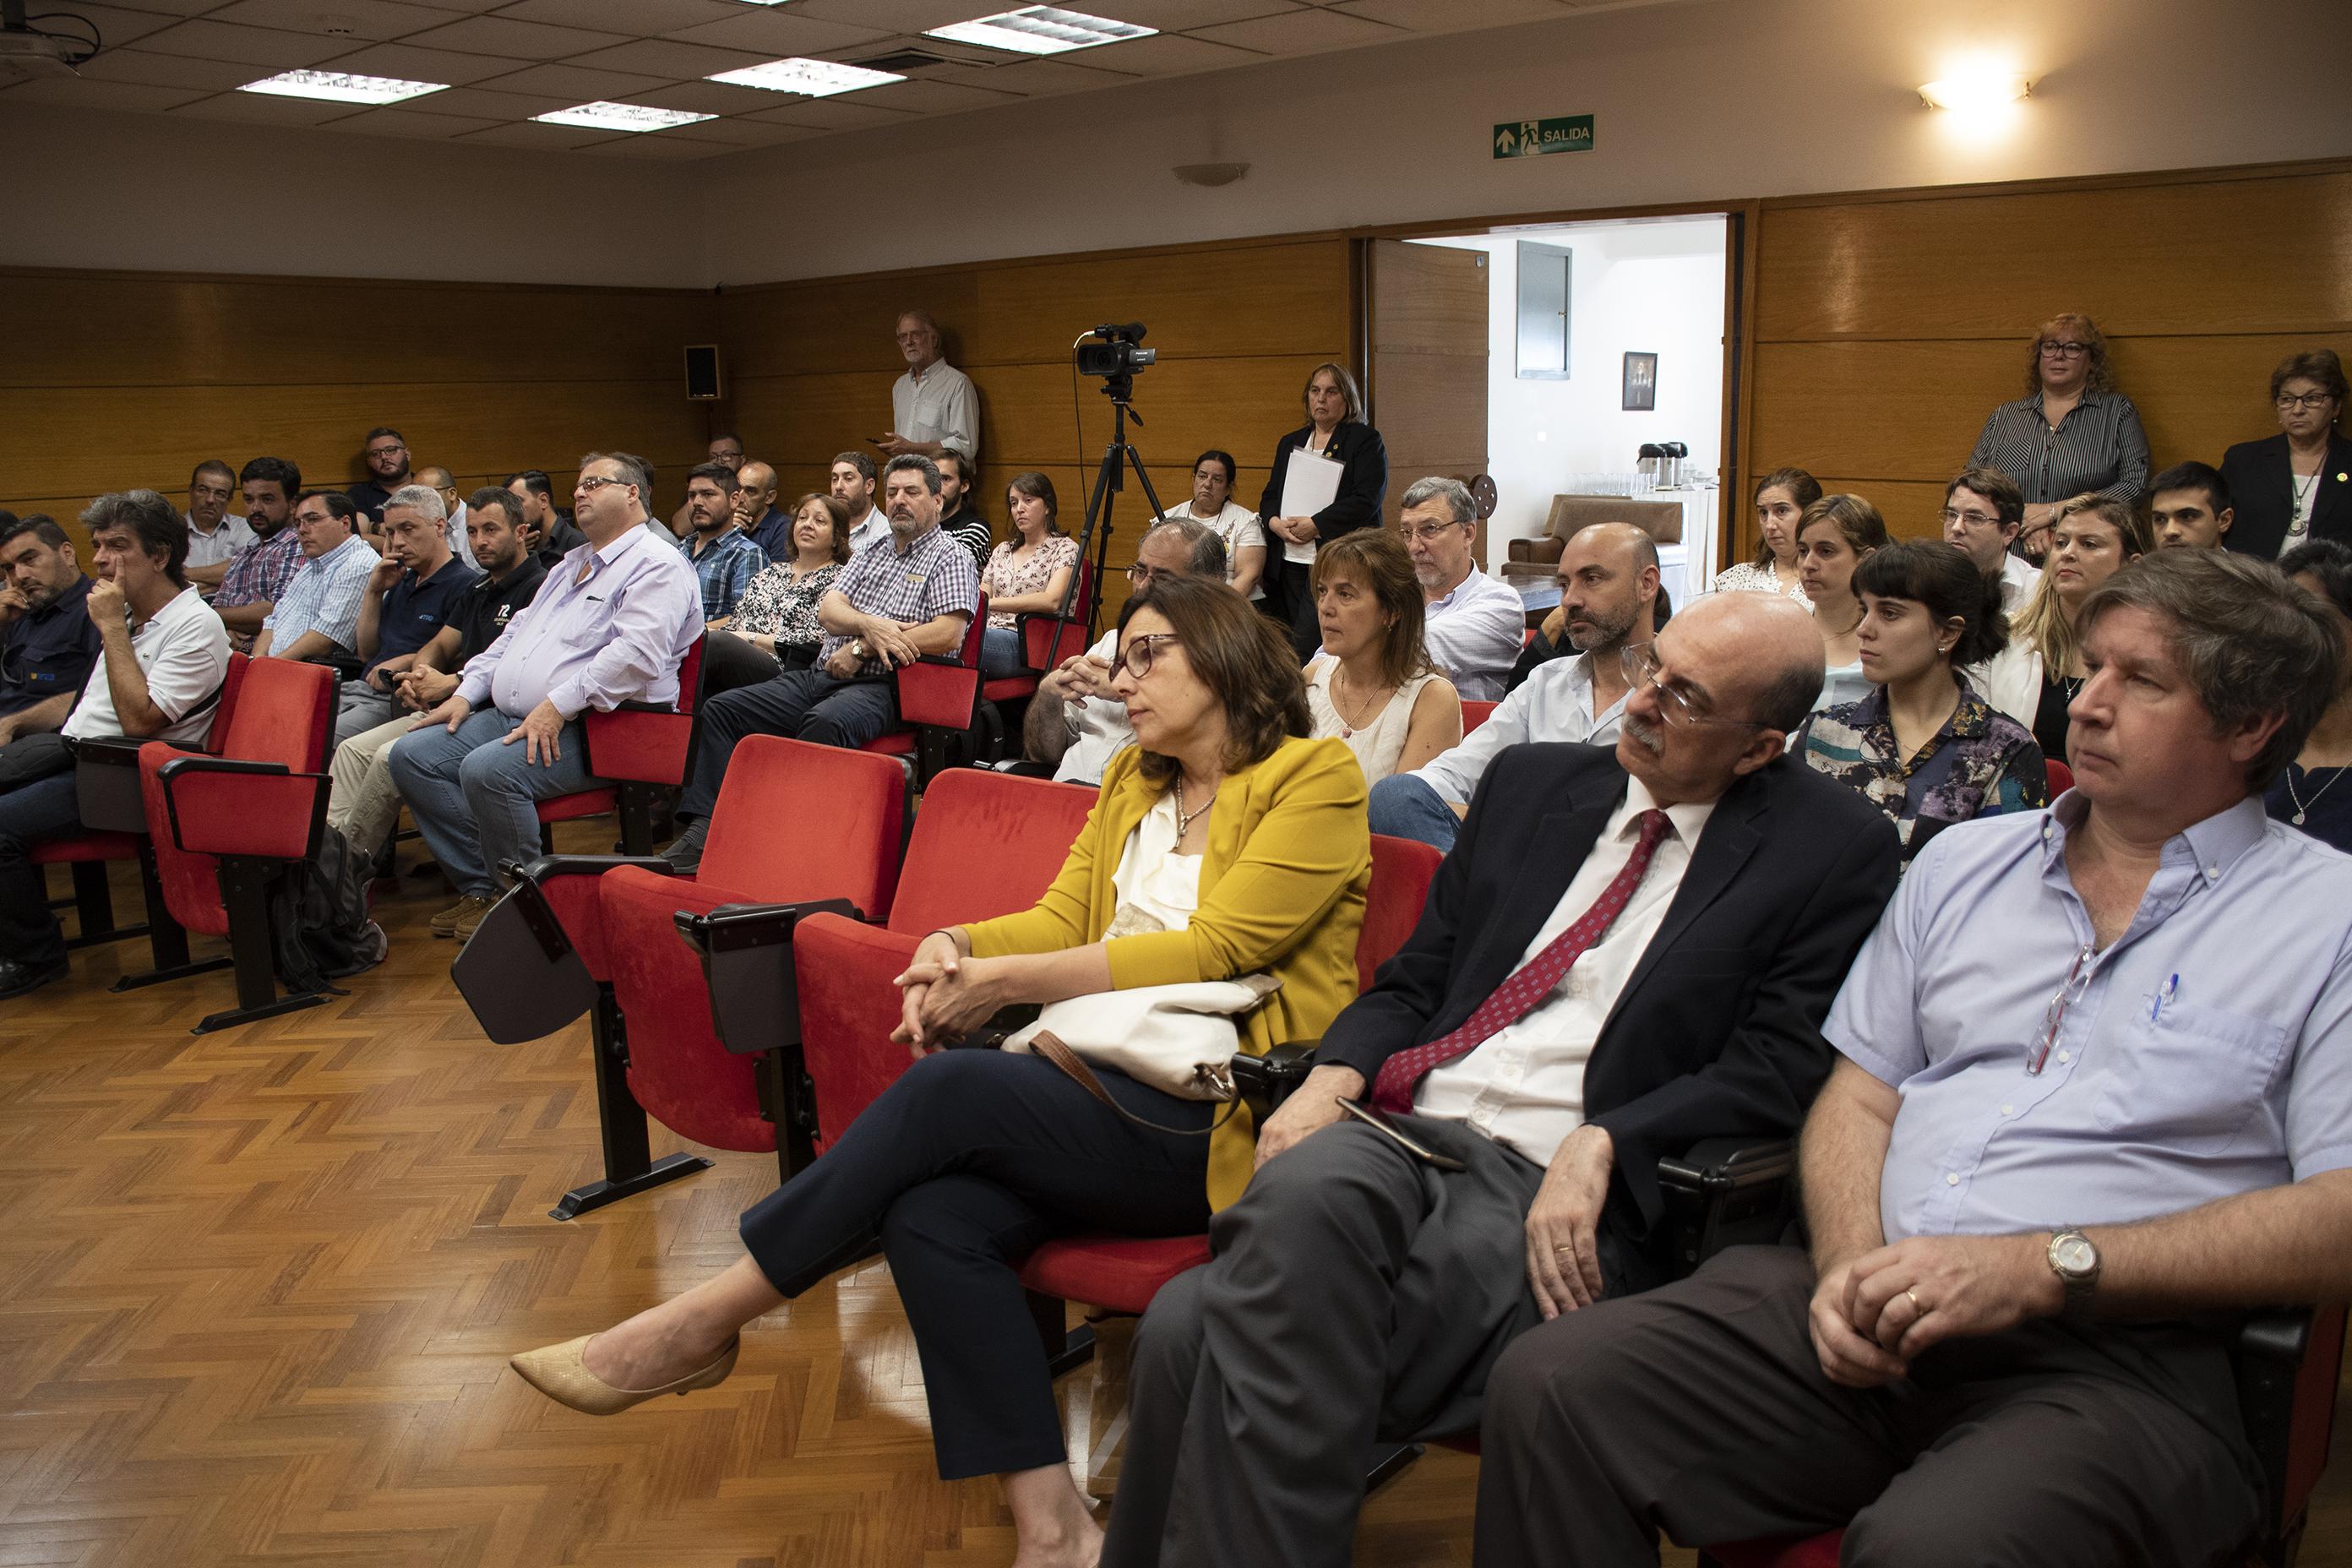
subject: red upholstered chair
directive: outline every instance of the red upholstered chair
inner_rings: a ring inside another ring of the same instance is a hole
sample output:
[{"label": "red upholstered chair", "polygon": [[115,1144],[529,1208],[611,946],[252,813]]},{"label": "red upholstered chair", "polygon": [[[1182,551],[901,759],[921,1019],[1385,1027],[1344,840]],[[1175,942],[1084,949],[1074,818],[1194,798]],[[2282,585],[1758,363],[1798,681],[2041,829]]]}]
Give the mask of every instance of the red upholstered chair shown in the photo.
[{"label": "red upholstered chair", "polygon": [[984,681],[982,689],[982,756],[991,762],[1003,758],[1007,731],[1003,712],[994,705],[1034,698],[1040,679],[1070,658],[1083,652],[1089,644],[1096,606],[1093,563],[1081,559],[1068,620],[1049,614],[1024,613],[1015,618],[1023,642],[1024,672]]},{"label": "red upholstered chair", "polygon": [[1498,705],[1496,701],[1464,700],[1461,703],[1463,731],[1465,737],[1486,721]]},{"label": "red upholstered chair", "polygon": [[913,760],[916,780],[926,787],[950,765],[951,752],[961,751],[968,762],[977,751],[973,742],[981,727],[982,687],[980,651],[988,615],[988,597],[982,593],[955,657],[927,655],[893,671],[899,724],[863,747],[864,751]]},{"label": "red upholstered chair", "polygon": [[2049,796],[2053,799],[2074,786],[2074,777],[2070,768],[2064,762],[2053,759],[2045,759]]},{"label": "red upholstered chair", "polygon": [[688,776],[707,636],[697,639],[681,663],[678,674],[679,696],[675,705],[626,700],[612,711],[591,710],[583,717],[586,763],[592,774],[605,783],[586,790],[538,802],[542,852],[552,853],[551,826],[557,822],[618,813],[621,852],[635,857],[652,854],[657,808]]}]

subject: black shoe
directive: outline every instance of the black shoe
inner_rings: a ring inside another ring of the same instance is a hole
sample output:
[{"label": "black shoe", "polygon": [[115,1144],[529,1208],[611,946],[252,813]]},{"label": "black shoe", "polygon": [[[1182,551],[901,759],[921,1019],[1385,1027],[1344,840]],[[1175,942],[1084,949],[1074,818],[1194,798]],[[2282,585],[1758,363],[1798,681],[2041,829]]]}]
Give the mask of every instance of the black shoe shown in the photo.
[{"label": "black shoe", "polygon": [[697,871],[703,854],[706,833],[706,822],[698,820],[687,828],[661,852],[661,857],[671,863],[681,876],[693,876]]},{"label": "black shoe", "polygon": [[0,962],[0,999],[11,998],[26,994],[65,975],[69,968],[68,961],[62,958],[48,965],[35,965],[11,962]]}]

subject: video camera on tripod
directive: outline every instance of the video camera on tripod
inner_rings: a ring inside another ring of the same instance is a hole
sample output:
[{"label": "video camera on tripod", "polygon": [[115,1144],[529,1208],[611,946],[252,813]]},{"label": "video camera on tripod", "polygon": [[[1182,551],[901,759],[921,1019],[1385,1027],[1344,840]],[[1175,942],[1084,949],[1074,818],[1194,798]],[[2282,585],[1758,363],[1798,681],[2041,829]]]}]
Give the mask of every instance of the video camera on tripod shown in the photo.
[{"label": "video camera on tripod", "polygon": [[1142,322],[1100,325],[1083,334],[1074,345],[1077,372],[1106,380],[1105,394],[1119,400],[1131,394],[1134,373],[1156,363],[1157,350],[1139,346],[1148,331]]},{"label": "video camera on tripod", "polygon": [[[1143,421],[1131,406],[1134,374],[1157,363],[1157,350],[1139,346],[1148,331],[1142,322],[1102,324],[1080,334],[1073,344],[1075,372],[1103,379],[1101,390],[1114,404],[1112,437],[1097,470],[1079,541],[1080,559],[1092,559],[1091,578],[1097,586],[1086,620],[1088,637],[1101,602],[1099,586],[1108,572],[1113,496],[1125,489],[1125,472],[1130,468],[1140,485],[1154,520],[1164,513],[1138,450],[1127,440],[1127,420]],[[1075,603],[1082,574],[1074,573],[1056,614],[1055,647],[1059,646],[1060,627],[1078,622]],[[1075,374],[1072,387],[1074,416],[1078,413]]]}]

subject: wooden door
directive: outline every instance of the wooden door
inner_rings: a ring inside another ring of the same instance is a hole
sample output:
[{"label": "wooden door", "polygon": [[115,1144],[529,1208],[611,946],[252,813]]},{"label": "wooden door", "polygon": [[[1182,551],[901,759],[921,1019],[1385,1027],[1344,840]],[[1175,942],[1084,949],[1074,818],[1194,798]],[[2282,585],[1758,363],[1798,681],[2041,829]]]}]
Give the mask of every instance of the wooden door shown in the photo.
[{"label": "wooden door", "polygon": [[[1416,479],[1433,475],[1468,479],[1485,471],[1487,451],[1489,262],[1483,252],[1384,239],[1369,241],[1369,419],[1384,437],[1390,473],[1384,522],[1394,525],[1404,489]],[[1486,564],[1486,544],[1483,521],[1474,542],[1477,560]]]}]

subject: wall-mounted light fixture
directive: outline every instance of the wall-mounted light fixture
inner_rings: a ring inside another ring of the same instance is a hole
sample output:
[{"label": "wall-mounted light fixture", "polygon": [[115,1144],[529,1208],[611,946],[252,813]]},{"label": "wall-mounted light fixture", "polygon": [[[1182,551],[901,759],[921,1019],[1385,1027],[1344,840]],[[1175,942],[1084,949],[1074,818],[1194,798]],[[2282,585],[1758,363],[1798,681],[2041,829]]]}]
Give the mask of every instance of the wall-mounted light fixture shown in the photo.
[{"label": "wall-mounted light fixture", "polygon": [[1971,72],[1921,85],[1917,90],[1929,108],[1959,110],[1982,110],[2024,99],[2029,95],[2031,84],[2023,76],[1993,72]]},{"label": "wall-mounted light fixture", "polygon": [[1244,176],[1252,165],[1244,162],[1202,163],[1175,166],[1171,171],[1180,182],[1192,185],[1213,188],[1230,184]]}]

